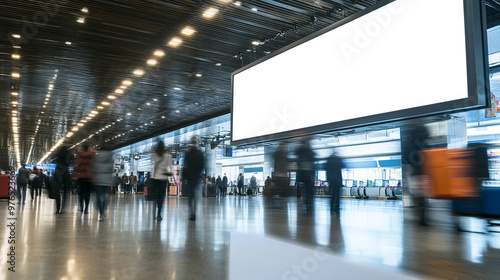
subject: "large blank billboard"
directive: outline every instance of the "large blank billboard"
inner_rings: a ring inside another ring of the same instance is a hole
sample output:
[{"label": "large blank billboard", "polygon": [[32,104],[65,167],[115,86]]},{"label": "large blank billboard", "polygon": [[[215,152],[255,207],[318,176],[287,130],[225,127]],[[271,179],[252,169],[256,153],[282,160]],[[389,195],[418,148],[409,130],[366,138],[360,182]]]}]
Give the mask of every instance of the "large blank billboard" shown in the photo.
[{"label": "large blank billboard", "polygon": [[235,145],[325,131],[329,131],[439,113],[445,113],[487,106],[486,94],[488,90],[486,70],[483,22],[484,2],[475,0],[397,0],[393,1],[382,1],[376,5],[299,41],[288,47],[232,73],[232,144]]}]

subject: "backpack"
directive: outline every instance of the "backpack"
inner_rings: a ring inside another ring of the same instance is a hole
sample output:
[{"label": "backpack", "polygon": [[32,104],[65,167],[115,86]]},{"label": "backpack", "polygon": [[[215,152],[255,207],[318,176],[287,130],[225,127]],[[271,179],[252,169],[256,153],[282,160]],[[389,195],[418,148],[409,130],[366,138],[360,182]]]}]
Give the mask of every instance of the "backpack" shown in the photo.
[{"label": "backpack", "polygon": [[248,196],[253,195],[252,187],[251,189],[250,186],[247,190],[247,195],[250,195]]}]

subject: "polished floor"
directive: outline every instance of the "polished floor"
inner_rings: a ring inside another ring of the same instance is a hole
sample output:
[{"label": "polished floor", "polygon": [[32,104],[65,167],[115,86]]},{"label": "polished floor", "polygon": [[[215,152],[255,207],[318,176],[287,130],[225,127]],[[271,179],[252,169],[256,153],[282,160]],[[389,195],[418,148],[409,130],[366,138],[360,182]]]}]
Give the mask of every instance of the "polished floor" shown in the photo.
[{"label": "polished floor", "polygon": [[[55,215],[55,203],[44,195],[40,199],[30,200],[24,205],[15,204],[15,213],[10,214],[6,200],[0,201],[0,218],[3,222],[0,231],[3,240],[0,246],[0,279],[239,279],[253,279],[247,273],[243,275],[235,268],[242,264],[261,273],[273,267],[272,259],[266,265],[258,261],[273,254],[276,265],[292,256],[269,249],[231,251],[232,240],[248,240],[247,246],[258,248],[259,237],[275,240],[301,248],[310,248],[339,257],[357,267],[349,277],[332,275],[327,279],[355,279],[356,272],[371,267],[401,275],[427,279],[500,279],[500,233],[492,232],[500,228],[488,227],[485,220],[461,217],[460,222],[463,228],[472,232],[457,232],[445,203],[439,202],[431,208],[430,227],[419,227],[412,215],[412,209],[402,208],[402,201],[365,200],[343,199],[340,217],[329,213],[329,199],[315,198],[313,211],[304,212],[302,201],[295,198],[276,200],[254,197],[202,198],[196,221],[189,221],[187,198],[168,197],[164,210],[164,221],[158,222],[153,219],[153,204],[144,200],[142,195],[119,195],[111,196],[107,219],[99,223],[93,196],[89,215],[78,212],[77,195],[70,195],[63,215]],[[300,273],[290,274],[284,273],[279,279],[324,279],[324,276],[312,276]],[[12,250],[15,254],[15,263],[8,263]],[[318,262],[309,267],[318,270]],[[8,241],[15,239],[15,249]],[[373,274],[363,279],[376,279]],[[15,264],[15,273],[8,270]],[[15,228],[9,227],[15,221]]]}]

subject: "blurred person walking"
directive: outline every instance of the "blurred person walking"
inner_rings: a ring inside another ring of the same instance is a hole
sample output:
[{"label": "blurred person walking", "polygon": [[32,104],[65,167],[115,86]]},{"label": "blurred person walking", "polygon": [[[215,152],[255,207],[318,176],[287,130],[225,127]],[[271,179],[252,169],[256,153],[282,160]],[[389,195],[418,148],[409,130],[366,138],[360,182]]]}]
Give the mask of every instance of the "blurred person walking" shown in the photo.
[{"label": "blurred person walking", "polygon": [[88,211],[92,186],[91,182],[90,165],[93,160],[95,155],[94,151],[90,149],[90,144],[87,142],[83,142],[81,150],[77,151],[76,158],[74,168],[74,177],[76,177],[78,181],[79,189],[79,201],[80,211],[84,211],[84,214],[88,214]]},{"label": "blurred person walking", "polygon": [[244,177],[242,173],[240,173],[237,179],[237,184],[239,195],[242,195],[244,186]]},{"label": "blurred person walking", "polygon": [[420,225],[427,226],[427,199],[424,192],[425,180],[423,173],[423,166],[424,160],[421,151],[428,148],[427,142],[429,137],[429,133],[425,125],[418,123],[411,123],[409,127],[405,128],[405,137],[407,141],[404,141],[406,147],[402,147],[402,163],[406,165],[406,170],[408,170],[409,178],[409,189],[413,200]]},{"label": "blurred person walking", "polygon": [[189,205],[189,209],[190,213],[189,220],[196,220],[196,209],[197,203],[201,195],[200,190],[200,181],[202,177],[202,173],[204,168],[204,156],[202,152],[198,149],[198,137],[195,135],[191,141],[191,146],[185,154],[184,164],[184,168],[182,173],[183,179],[187,181],[188,193]]},{"label": "blurred person walking", "polygon": [[222,179],[222,196],[224,196],[225,197],[227,193],[228,181],[228,177],[227,179],[226,173],[224,173],[224,177]]},{"label": "blurred person walking", "polygon": [[281,194],[283,197],[289,193],[287,191],[289,188],[288,168],[289,162],[287,151],[286,149],[287,147],[285,143],[281,143],[278,147],[273,156],[274,158],[274,171],[272,180],[275,184],[277,188],[277,194]]},{"label": "blurred person walking", "polygon": [[136,192],[137,192],[136,185],[137,187],[137,178],[133,173],[132,171],[130,177],[129,175],[129,180],[130,190],[132,194]]},{"label": "blurred person walking", "polygon": [[172,159],[170,153],[167,152],[163,141],[159,140],[156,148],[153,154],[152,158],[155,164],[154,168],[152,186],[151,192],[148,187],[148,196],[152,197],[155,202],[157,209],[157,213],[156,218],[157,222],[162,220],[162,209],[165,198],[167,191],[168,177],[172,175]]},{"label": "blurred person walking", "polygon": [[60,148],[57,150],[55,159],[53,161],[56,165],[55,171],[54,171],[52,179],[50,183],[52,190],[49,191],[49,197],[52,196],[56,201],[56,214],[62,214],[64,209],[70,181],[69,167],[73,160],[73,156],[69,151],[70,142],[64,141]]},{"label": "blurred person walking", "polygon": [[[312,207],[313,197],[313,191],[314,179],[315,167],[314,165],[315,155],[311,148],[309,143],[310,137],[306,137],[301,140],[301,144],[296,151],[297,159],[297,182],[302,183],[305,190],[305,209],[307,213],[308,208]],[[300,191],[299,187],[297,191]]]},{"label": "blurred person walking", "polygon": [[102,222],[106,216],[107,218],[106,211],[108,203],[108,197],[110,190],[110,188],[114,183],[113,173],[114,163],[113,155],[111,151],[109,151],[107,144],[100,144],[100,150],[95,156],[91,166],[92,172],[93,181],[96,187],[97,199],[99,214],[98,220]]},{"label": "blurred person walking", "polygon": [[26,166],[24,162],[18,172],[17,181],[17,193],[19,201],[18,204],[25,203],[26,197],[26,190],[27,186],[29,183],[29,179],[30,173]]},{"label": "blurred person walking", "polygon": [[216,180],[216,184],[217,192],[219,197],[222,196],[222,180],[219,174]]},{"label": "blurred person walking", "polygon": [[124,191],[122,192],[125,194],[127,193],[128,185],[128,177],[126,173],[124,173],[121,178],[120,185],[120,192]]},{"label": "blurred person walking", "polygon": [[331,192],[330,210],[332,214],[340,214],[340,192],[342,185],[342,173],[341,171],[344,166],[341,158],[337,156],[335,152],[333,152],[328,159],[325,166],[328,184]]}]

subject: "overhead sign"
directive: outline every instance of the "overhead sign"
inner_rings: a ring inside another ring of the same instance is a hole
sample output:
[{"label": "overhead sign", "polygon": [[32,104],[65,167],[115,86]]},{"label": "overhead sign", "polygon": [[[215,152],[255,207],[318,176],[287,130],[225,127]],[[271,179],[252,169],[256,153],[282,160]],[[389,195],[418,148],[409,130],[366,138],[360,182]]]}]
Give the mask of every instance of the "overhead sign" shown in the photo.
[{"label": "overhead sign", "polygon": [[486,44],[484,20],[484,2],[475,0],[386,0],[299,41],[288,47],[232,73],[232,123],[231,144],[236,145],[348,128],[429,115],[483,108],[489,105]]}]

